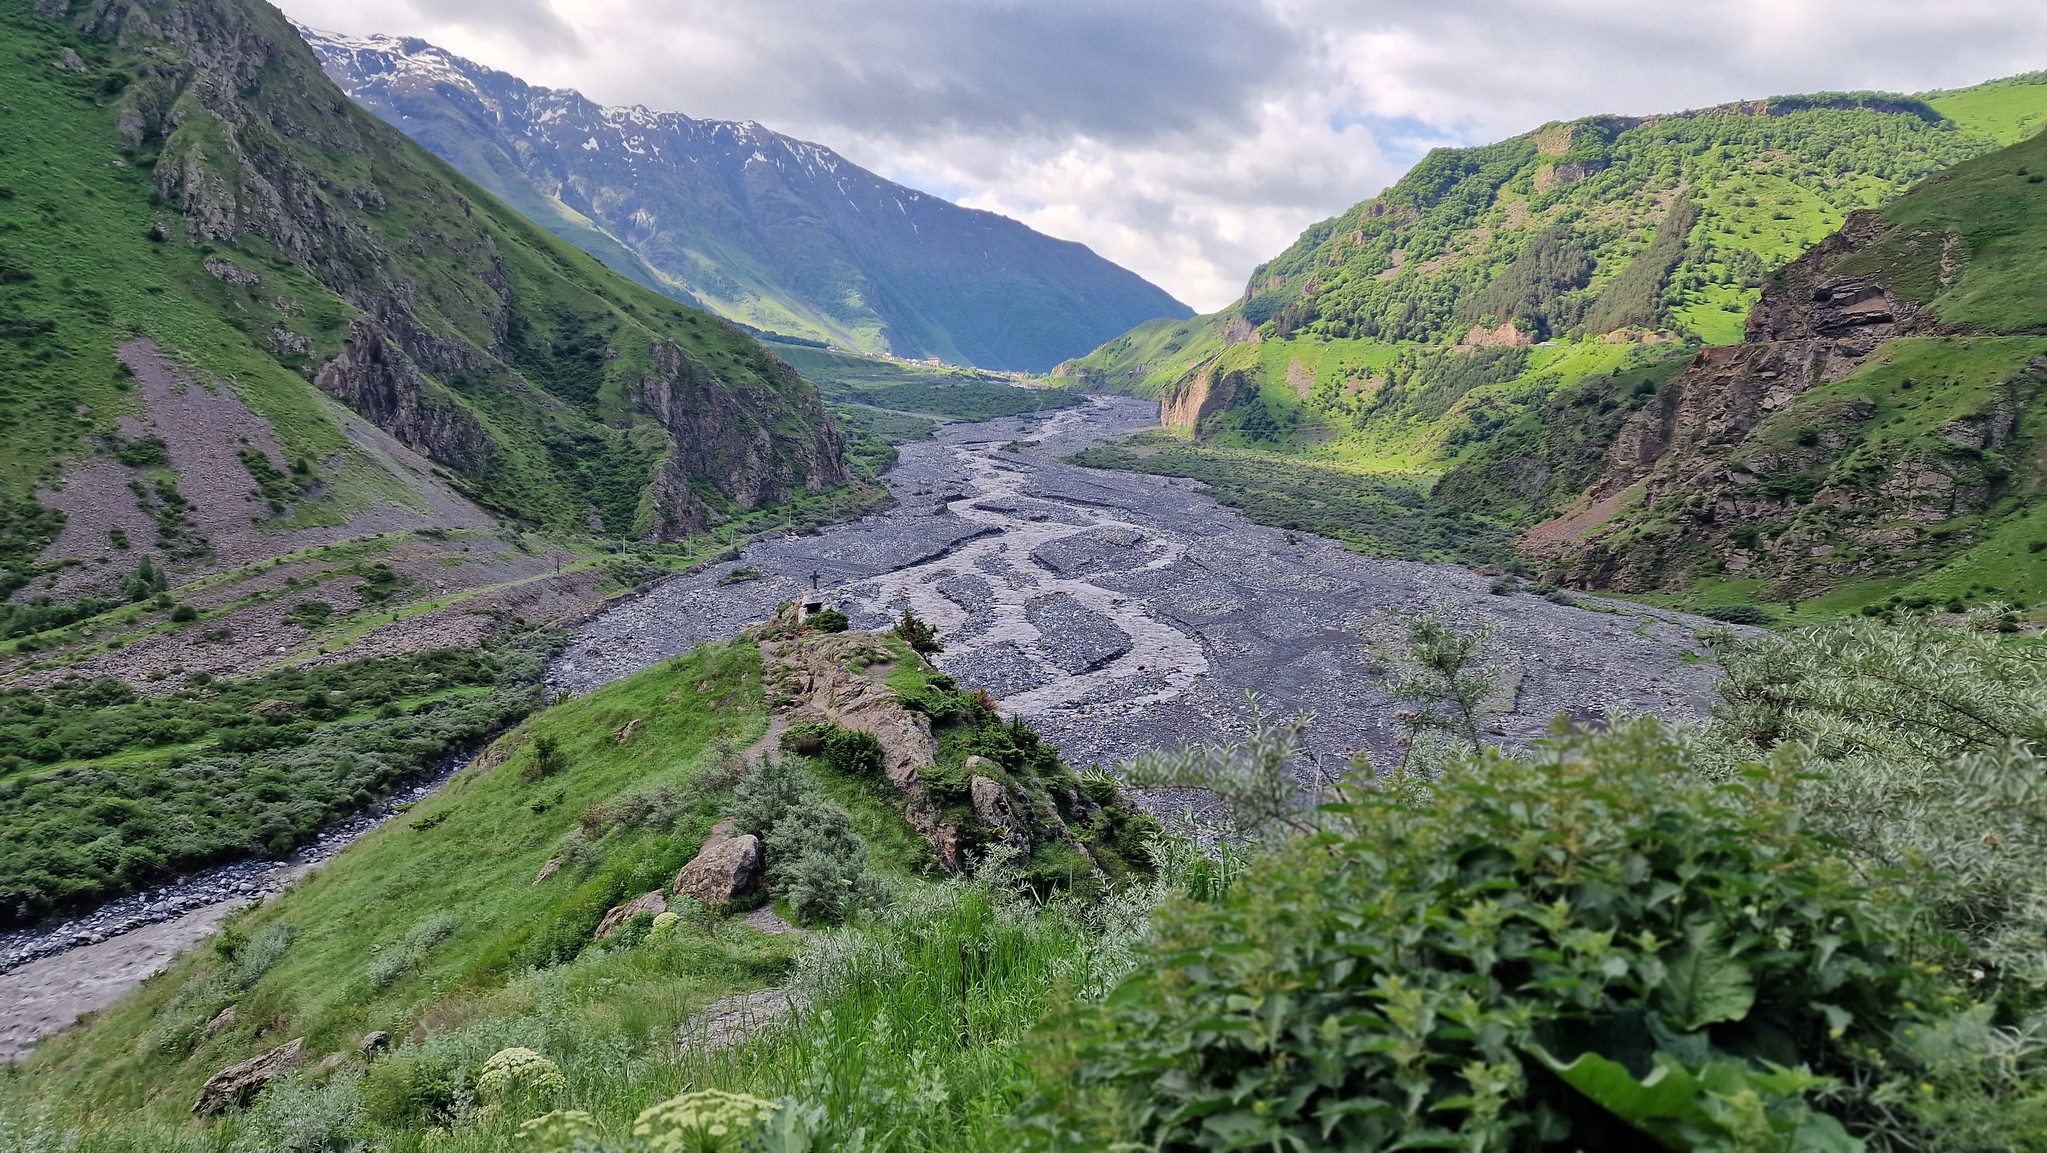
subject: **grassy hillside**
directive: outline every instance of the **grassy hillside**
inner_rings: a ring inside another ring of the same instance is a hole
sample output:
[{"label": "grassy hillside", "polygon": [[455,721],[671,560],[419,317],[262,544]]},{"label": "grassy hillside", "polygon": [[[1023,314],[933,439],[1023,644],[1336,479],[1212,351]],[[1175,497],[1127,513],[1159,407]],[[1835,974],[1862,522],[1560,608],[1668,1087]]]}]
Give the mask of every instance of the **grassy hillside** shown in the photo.
[{"label": "grassy hillside", "polygon": [[[353,1055],[364,1033],[384,1029],[399,1038],[396,1053],[363,1074],[346,1058],[305,1079],[349,1092],[357,1110],[343,1120],[392,1148],[414,1148],[430,1125],[463,1129],[454,1148],[496,1148],[511,1126],[477,1125],[475,1067],[497,1050],[522,1043],[561,1060],[580,1106],[614,1121],[703,1079],[755,1090],[814,1073],[806,1062],[733,1061],[702,1053],[656,1067],[647,1055],[670,1051],[679,1027],[717,998],[788,982],[803,935],[736,910],[685,910],[671,932],[641,923],[609,944],[591,938],[608,908],[664,885],[693,857],[718,817],[758,812],[766,768],[749,766],[742,753],[768,732],[772,707],[788,707],[782,675],[764,675],[762,635],[699,651],[533,717],[433,797],[369,836],[91,1023],[40,1048],[27,1070],[0,1083],[0,1143],[26,1108],[56,1107],[68,1127],[91,1119],[98,1148],[200,1148],[260,1129],[265,1117],[239,1116],[222,1130],[189,1119],[191,1100],[217,1068],[303,1036],[309,1053]],[[952,881],[906,815],[904,796],[825,737],[815,756],[790,755],[801,803],[840,812],[866,863],[895,907],[859,916],[862,932],[841,947],[896,938],[890,954],[955,974],[922,990],[944,1008],[936,1019],[903,1018],[903,1039],[875,1038],[869,1014],[848,1019],[846,1041],[905,1057],[943,1035],[948,1054],[922,1076],[973,1078],[1014,1060],[986,1042],[1021,1037],[1091,947],[1079,907],[1043,913]],[[1100,896],[1110,881],[1142,882],[1117,863],[1154,824],[1117,806],[1113,784],[1078,781],[1026,727],[1006,722],[919,659],[898,637],[769,630],[778,660],[806,650],[854,657],[844,674],[885,687],[890,699],[931,720],[939,748],[921,778],[972,853],[1020,830],[1039,842],[1010,875],[1047,897],[1054,888]],[[983,827],[967,797],[969,776],[1037,781],[1048,808],[1006,831]],[[847,951],[841,968],[814,969],[842,996],[874,998],[891,974]],[[994,1134],[1017,1098],[1007,1081],[962,1097]],[[959,946],[975,951],[1000,985],[985,995],[961,985]],[[1051,807],[1096,818],[1048,840]],[[773,871],[781,913],[796,917],[800,885]],[[1084,789],[1094,801],[1052,797],[1041,788]],[[790,845],[768,833],[770,870]],[[890,1013],[906,1012],[902,988],[890,984]],[[846,1061],[834,1077],[864,1076],[864,1062]],[[849,1114],[892,1107],[878,1099],[848,1106]],[[237,1010],[227,1024],[207,1027],[230,1004]],[[804,728],[784,720],[785,746]],[[807,1026],[831,1034],[829,1016]]]},{"label": "grassy hillside", "polygon": [[[1182,449],[1127,454],[1121,465],[1205,476],[1223,499],[1251,511],[1267,501],[1254,474],[1403,475],[1424,486],[1442,477],[1442,504],[1514,529],[1534,524],[1568,506],[1600,472],[1611,440],[1703,346],[1735,344],[1770,275],[1842,226],[1852,212],[1890,203],[1921,179],[2015,140],[2047,119],[2047,83],[2031,75],[1923,97],[1840,94],[1780,98],[1657,118],[1602,117],[1552,126],[1491,146],[1434,152],[1386,192],[1308,230],[1290,249],[1254,272],[1243,300],[1212,316],[1146,324],[1058,371],[1077,384],[1162,398],[1167,426],[1192,442]],[[1970,323],[2007,325],[2036,305],[2028,293],[1987,279],[1979,297]],[[1493,554],[1482,544],[1462,557],[1483,562]],[[2023,262],[2016,250],[1989,259]],[[1948,309],[1971,307],[1951,294]]]},{"label": "grassy hillside", "polygon": [[[838,483],[837,445],[814,393],[794,372],[729,326],[629,283],[526,221],[339,96],[279,14],[254,0],[98,9],[81,30],[34,15],[23,1],[0,10],[1,98],[18,128],[0,147],[0,307],[6,414],[0,433],[7,496],[21,512],[10,556],[31,556],[54,532],[24,502],[74,467],[116,456],[120,419],[143,414],[130,371],[115,361],[119,341],[145,336],[203,386],[229,389],[275,432],[274,480],[252,463],[251,486],[280,485],[299,523],[339,522],[381,502],[422,500],[344,434],[335,398],[428,458],[477,503],[521,523],[558,530],[680,533],[756,505]],[[720,442],[657,403],[665,391],[693,409],[729,408],[735,429],[758,443]],[[124,26],[118,43],[92,31]]]},{"label": "grassy hillside", "polygon": [[[1879,612],[1956,608],[1999,599],[2031,607],[2047,595],[2047,538],[2038,531],[2047,490],[2047,275],[2047,198],[2039,181],[2047,170],[2047,137],[2037,136],[1929,179],[1790,269],[1771,287],[1746,343],[1723,370],[1706,363],[1679,379],[1670,418],[1648,410],[1638,420],[1648,442],[1670,445],[1645,472],[1609,463],[1594,490],[1622,502],[1606,520],[1594,521],[1564,553],[1572,577],[1639,589],[1701,577],[1743,580],[1759,595]],[[1826,371],[1790,371],[1807,333],[1841,331],[1829,302],[1854,295],[1881,321],[1835,342]],[[1751,408],[1766,391],[1775,402]]]}]

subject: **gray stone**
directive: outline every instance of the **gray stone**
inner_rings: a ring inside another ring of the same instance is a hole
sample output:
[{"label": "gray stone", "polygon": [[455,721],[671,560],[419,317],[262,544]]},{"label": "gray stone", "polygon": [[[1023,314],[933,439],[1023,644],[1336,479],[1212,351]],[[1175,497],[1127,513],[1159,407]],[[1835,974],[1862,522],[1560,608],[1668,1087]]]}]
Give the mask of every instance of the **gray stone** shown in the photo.
[{"label": "gray stone", "polygon": [[642,913],[657,915],[668,910],[666,900],[659,889],[649,892],[630,902],[613,907],[607,912],[594,934],[594,939],[603,940],[615,935],[631,918]]},{"label": "gray stone", "polygon": [[692,898],[708,908],[726,907],[757,889],[763,869],[763,856],[760,839],[752,834],[733,835],[733,824],[727,819],[716,825],[696,856],[679,872],[672,885],[672,893]]},{"label": "gray stone", "polygon": [[359,1046],[359,1050],[365,1057],[373,1059],[375,1055],[390,1051],[393,1043],[392,1035],[388,1031],[378,1030],[365,1034]]},{"label": "gray stone", "polygon": [[205,1116],[217,1115],[246,1104],[271,1082],[294,1068],[303,1050],[304,1038],[297,1038],[262,1055],[221,1070],[206,1082],[192,1110],[195,1115]]}]

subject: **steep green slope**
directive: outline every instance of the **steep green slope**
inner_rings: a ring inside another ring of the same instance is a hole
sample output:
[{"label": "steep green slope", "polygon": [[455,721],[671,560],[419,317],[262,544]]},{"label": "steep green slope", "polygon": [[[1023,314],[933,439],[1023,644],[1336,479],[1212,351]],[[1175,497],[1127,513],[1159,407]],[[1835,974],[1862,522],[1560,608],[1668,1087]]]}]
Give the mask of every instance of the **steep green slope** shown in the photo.
[{"label": "steep green slope", "polygon": [[[1097,900],[1112,880],[1142,881],[1128,858],[1158,826],[1126,804],[1110,781],[1081,781],[1024,725],[1001,718],[891,634],[825,633],[783,622],[729,644],[713,644],[531,718],[433,796],[364,839],[79,1030],[50,1041],[0,1087],[0,1140],[15,1117],[47,1107],[61,1128],[88,1125],[142,1149],[205,1147],[249,1132],[250,1116],[193,1121],[191,1103],[218,1068],[304,1038],[306,1085],[335,1077],[361,1108],[338,1122],[398,1149],[432,1124],[459,1131],[451,1148],[492,1149],[525,1114],[501,1120],[476,1112],[474,1067],[499,1049],[523,1043],[563,1060],[586,1104],[615,1124],[688,1083],[714,1055],[678,1049],[678,1028],[718,997],[784,983],[802,938],[773,916],[746,918],[761,893],[716,909],[675,898],[673,925],[654,934],[646,914],[620,934],[593,940],[613,906],[669,887],[725,815],[761,834],[776,910],[798,917],[800,885],[780,869],[807,843],[756,826],[766,767],[739,752],[768,734],[772,714],[797,775],[774,777],[796,791],[807,821],[828,809],[860,847],[849,855],[884,878],[912,936],[936,928],[913,910],[946,908],[960,893],[935,845],[950,846],[955,869],[1022,841],[1022,855],[1003,858],[1015,883]],[[932,740],[919,765],[856,765],[836,760],[831,735],[801,754],[809,674],[845,679],[836,689],[815,689],[850,710],[841,719],[888,734],[909,723]],[[976,1026],[1020,1037],[1056,988],[1052,971],[1032,976],[1037,1011],[1022,1017],[1005,997],[973,1006]],[[397,1037],[395,1051],[364,1070],[359,1042],[372,1029]],[[620,1078],[613,1060],[627,1053],[666,1054],[682,1061],[635,1060],[636,1075]],[[850,1023],[865,1045],[889,1046],[865,1016]],[[998,828],[986,790],[1005,795]],[[961,1010],[940,1019],[957,1042]],[[927,812],[944,822],[936,836],[920,823]],[[315,1073],[312,1053],[337,1055]],[[775,1076],[751,1064],[739,1076]]]},{"label": "steep green slope", "polygon": [[[393,503],[427,507],[418,480],[382,461],[348,425],[373,425],[429,460],[469,498],[518,523],[561,530],[679,535],[740,511],[843,483],[837,436],[814,392],[791,369],[729,326],[631,284],[524,220],[341,96],[279,13],[256,0],[96,5],[67,22],[67,6],[11,0],[0,13],[0,91],[11,129],[0,145],[0,375],[6,391],[0,446],[11,508],[7,563],[21,577],[62,523],[30,505],[31,494],[95,466],[131,469],[135,483],[175,493],[180,477],[125,444],[121,421],[153,415],[136,382],[213,390],[248,408],[262,427],[234,443],[248,476],[184,477],[203,506],[246,484],[287,509],[292,523],[337,523]],[[168,430],[173,439],[225,435],[203,426]]]},{"label": "steep green slope", "polygon": [[1057,371],[1079,385],[1161,398],[1164,424],[1196,443],[1171,454],[1185,473],[1192,458],[1217,449],[1202,467],[1224,499],[1249,507],[1259,501],[1243,454],[1277,454],[1265,467],[1457,477],[1446,492],[1454,508],[1523,526],[1550,515],[1578,495],[1627,413],[1648,403],[1700,346],[1735,343],[1768,275],[1837,230],[1852,212],[1888,203],[1922,177],[1993,149],[2047,111],[2047,84],[2024,77],[1921,98],[1867,94],[1792,96],[1654,118],[1600,117],[1552,126],[1490,146],[1435,151],[1384,193],[1308,230],[1290,249],[1254,272],[1243,299],[1215,315],[1143,325]]},{"label": "steep green slope", "polygon": [[745,324],[864,351],[1003,369],[1042,371],[1145,319],[1189,313],[1165,292],[1075,243],[1049,238],[1005,217],[962,207],[880,178],[822,146],[783,136],[758,124],[704,120],[643,108],[602,108],[574,91],[540,88],[415,39],[340,36],[307,29],[304,35],[349,95],[551,229],[633,276]]},{"label": "steep green slope", "polygon": [[1831,593],[1835,608],[1876,601],[1921,608],[1994,600],[2036,603],[2047,594],[2039,516],[2047,475],[2047,184],[2047,135],[2035,138],[1928,179],[1880,213],[1857,214],[1843,231],[1773,278],[1740,346],[1704,355],[1622,430],[1585,502],[1531,535],[1531,547],[1571,581],[1640,590],[1724,575],[1780,600]]}]

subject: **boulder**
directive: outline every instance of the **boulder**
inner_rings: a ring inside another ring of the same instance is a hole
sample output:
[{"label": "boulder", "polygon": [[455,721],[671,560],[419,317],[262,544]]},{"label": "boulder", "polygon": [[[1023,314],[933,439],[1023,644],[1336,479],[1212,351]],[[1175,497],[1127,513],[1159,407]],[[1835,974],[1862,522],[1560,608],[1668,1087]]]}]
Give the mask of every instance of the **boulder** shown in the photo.
[{"label": "boulder", "polygon": [[376,1054],[390,1051],[393,1042],[392,1035],[387,1031],[377,1030],[364,1035],[359,1047],[360,1051],[366,1059],[373,1059]]},{"label": "boulder", "polygon": [[219,1071],[205,1083],[191,1112],[199,1116],[217,1115],[245,1104],[272,1081],[290,1071],[298,1062],[305,1038],[298,1038],[259,1056]]},{"label": "boulder", "polygon": [[675,894],[689,897],[709,908],[727,907],[755,890],[762,875],[763,857],[760,839],[752,834],[733,835],[732,821],[724,820],[716,824],[698,854],[677,875],[671,888]]},{"label": "boulder", "polygon": [[[1025,823],[1017,816],[1004,785],[991,777],[977,774],[970,777],[969,788],[972,807],[977,819],[995,833],[998,841],[1015,847],[1022,852],[1028,852],[1031,845],[1031,838]],[[981,758],[969,758],[968,768],[973,768],[972,762]]]},{"label": "boulder", "polygon": [[666,900],[659,889],[649,892],[630,902],[616,906],[607,912],[594,934],[594,939],[603,940],[615,935],[633,917],[641,913],[656,915],[667,911]]},{"label": "boulder", "polygon": [[208,1022],[204,1029],[204,1035],[209,1038],[214,1036],[231,1026],[236,1018],[236,1007],[231,1005],[222,1010]]}]

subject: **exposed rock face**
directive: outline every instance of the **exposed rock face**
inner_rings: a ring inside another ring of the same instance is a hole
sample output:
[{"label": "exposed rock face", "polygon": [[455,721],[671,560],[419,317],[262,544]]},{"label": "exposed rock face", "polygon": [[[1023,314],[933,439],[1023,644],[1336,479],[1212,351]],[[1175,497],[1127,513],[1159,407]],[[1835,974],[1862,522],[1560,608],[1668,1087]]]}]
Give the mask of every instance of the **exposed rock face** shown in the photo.
[{"label": "exposed rock face", "polygon": [[359,321],[352,325],[345,349],[316,375],[317,386],[427,458],[476,476],[488,470],[492,447],[489,435],[472,414],[450,400],[436,397],[413,360],[388,340],[374,324]]},{"label": "exposed rock face", "polygon": [[608,911],[593,934],[595,940],[604,940],[616,934],[635,916],[640,914],[657,915],[667,911],[667,902],[659,889],[648,892],[635,900],[614,907]]},{"label": "exposed rock face", "polygon": [[205,1025],[204,1036],[212,1037],[233,1025],[237,1015],[235,1006],[230,1005],[222,1010]]},{"label": "exposed rock face", "polygon": [[[705,528],[718,517],[690,488],[691,478],[711,477],[719,491],[746,510],[844,484],[849,478],[843,462],[843,440],[813,393],[810,408],[819,434],[792,436],[775,425],[774,397],[738,394],[700,362],[669,341],[654,347],[655,371],[635,388],[633,400],[670,434],[670,450],[655,476],[656,532],[665,538],[682,536]],[[801,387],[794,370],[776,360],[773,367],[787,385]]]},{"label": "exposed rock face", "polygon": [[1885,457],[1878,473],[1851,458],[1877,411],[1854,396],[1806,401],[1812,389],[1842,380],[1867,365],[1873,353],[1894,338],[1951,336],[1928,311],[1849,263],[1887,235],[1888,224],[1875,212],[1852,215],[1845,227],[1780,273],[1752,312],[1742,345],[1709,349],[1623,427],[1608,451],[1604,469],[1580,504],[1529,533],[1522,546],[1558,578],[1576,585],[1640,591],[1683,582],[1706,566],[1771,579],[1783,594],[1795,595],[1856,574],[1921,539],[1918,527],[1984,509],[1992,496],[1998,473],[1966,453],[1945,453],[1943,442],[1981,452],[2009,445],[2047,370],[2041,363],[2012,379],[1987,409],[1953,421],[1940,433]]},{"label": "exposed rock face", "polygon": [[761,644],[770,691],[783,693],[790,702],[783,707],[792,722],[825,721],[874,735],[882,746],[885,776],[905,801],[905,816],[948,870],[957,871],[965,865],[958,828],[944,818],[921,775],[935,763],[938,747],[928,718],[903,708],[894,691],[866,671],[872,660],[886,660],[890,653],[869,634],[850,632],[764,640]]},{"label": "exposed rock face", "polygon": [[671,887],[673,893],[691,898],[711,909],[729,906],[755,891],[762,875],[763,855],[759,838],[752,834],[734,835],[734,824],[728,819],[717,823],[695,857],[678,874]]},{"label": "exposed rock face", "polygon": [[216,1115],[244,1105],[270,1083],[295,1067],[303,1050],[304,1038],[297,1038],[262,1055],[221,1070],[206,1082],[192,1110],[195,1115],[204,1116]]},{"label": "exposed rock face", "polygon": [[1029,832],[1015,811],[1007,790],[997,778],[981,774],[983,770],[996,768],[993,764],[979,757],[969,757],[965,767],[969,775],[969,792],[973,811],[980,822],[994,833],[996,841],[1027,853],[1032,843]]},{"label": "exposed rock face", "polygon": [[1161,404],[1161,426],[1167,428],[1185,432],[1198,437],[1202,423],[1214,415],[1228,409],[1244,380],[1243,373],[1221,369],[1211,361],[1166,397]]}]

